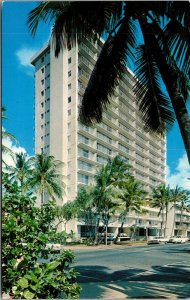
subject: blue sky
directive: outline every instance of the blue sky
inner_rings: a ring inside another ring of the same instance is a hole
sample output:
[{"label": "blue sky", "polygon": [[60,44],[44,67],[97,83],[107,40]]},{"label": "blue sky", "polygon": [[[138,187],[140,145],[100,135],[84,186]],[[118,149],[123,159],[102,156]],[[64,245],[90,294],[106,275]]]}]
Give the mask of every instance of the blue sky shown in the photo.
[{"label": "blue sky", "polygon": [[[41,24],[34,39],[32,37],[27,28],[26,24],[28,12],[36,6],[35,2],[27,2],[4,2],[2,10],[2,74],[3,78],[2,83],[2,104],[6,107],[8,120],[4,124],[5,129],[16,136],[21,146],[25,148],[29,155],[34,155],[34,85],[33,68],[29,63],[30,57],[47,42],[50,35],[50,25]],[[185,178],[190,177],[190,170],[186,158],[183,142],[179,132],[178,126],[177,123],[167,135],[167,162],[169,174],[168,177],[168,182],[179,182],[180,186],[185,180],[185,187],[190,189],[190,179],[188,182]]]}]

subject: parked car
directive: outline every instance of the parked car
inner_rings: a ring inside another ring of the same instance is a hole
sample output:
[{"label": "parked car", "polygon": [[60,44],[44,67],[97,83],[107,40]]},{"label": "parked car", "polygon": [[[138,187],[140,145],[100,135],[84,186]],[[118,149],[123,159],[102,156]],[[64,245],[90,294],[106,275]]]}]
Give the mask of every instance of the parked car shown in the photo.
[{"label": "parked car", "polygon": [[171,237],[169,241],[172,243],[184,243],[188,241],[190,239],[187,237],[182,236],[178,235],[180,236]]},{"label": "parked car", "polygon": [[168,237],[156,236],[158,237],[154,237],[150,239],[147,243],[148,245],[153,244],[159,244],[164,243],[165,244],[169,242],[169,238]]},{"label": "parked car", "polygon": [[49,250],[50,249],[52,251],[60,251],[62,246],[60,245],[62,244],[54,243],[47,243],[45,249],[45,250]]}]

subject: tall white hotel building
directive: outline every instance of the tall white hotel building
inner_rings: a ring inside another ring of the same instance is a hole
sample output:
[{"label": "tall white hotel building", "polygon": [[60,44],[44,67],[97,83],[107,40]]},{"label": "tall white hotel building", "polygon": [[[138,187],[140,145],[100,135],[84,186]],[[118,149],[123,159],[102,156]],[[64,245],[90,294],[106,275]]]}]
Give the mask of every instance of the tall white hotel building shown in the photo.
[{"label": "tall white hotel building", "polygon": [[[127,160],[129,164],[133,167],[133,173],[136,178],[140,180],[149,193],[153,187],[165,182],[166,168],[166,143],[165,138],[161,138],[150,134],[143,131],[143,124],[138,112],[132,88],[134,81],[132,73],[128,70],[116,90],[114,95],[111,100],[111,104],[104,114],[102,123],[98,124],[93,128],[83,126],[78,120],[79,106],[91,73],[103,43],[100,41],[94,44],[91,40],[87,39],[73,48],[64,50],[56,59],[54,55],[54,51],[49,44],[42,49],[33,57],[31,62],[35,67],[35,152],[38,153],[44,152],[64,162],[65,164],[63,171],[66,187],[66,194],[63,200],[58,200],[59,206],[69,200],[75,199],[78,189],[83,185],[93,183],[93,177],[101,164],[106,163],[107,159],[118,154]],[[129,218],[127,227],[134,223],[139,221],[143,228],[149,224],[149,228],[153,230],[160,226],[160,221],[158,217],[156,208],[151,210],[147,217],[137,217],[133,212]],[[83,227],[77,220],[71,224],[79,236]],[[115,224],[114,219],[110,227],[113,233],[120,224]]]}]

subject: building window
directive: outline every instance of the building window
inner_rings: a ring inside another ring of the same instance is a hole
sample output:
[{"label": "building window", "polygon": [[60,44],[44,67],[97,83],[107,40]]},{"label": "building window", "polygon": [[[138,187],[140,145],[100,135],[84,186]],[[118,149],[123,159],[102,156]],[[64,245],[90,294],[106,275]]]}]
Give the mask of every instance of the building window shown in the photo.
[{"label": "building window", "polygon": [[41,141],[43,141],[43,135],[41,138]]},{"label": "building window", "polygon": [[42,120],[44,118],[44,114],[42,112],[41,117]]},{"label": "building window", "polygon": [[42,109],[44,106],[44,102],[42,102],[41,105]]},{"label": "building window", "polygon": [[41,91],[41,96],[44,96],[44,91]]},{"label": "building window", "polygon": [[68,51],[72,50],[71,49],[71,45],[68,45]]},{"label": "building window", "polygon": [[44,85],[44,79],[42,79],[41,82],[42,85]]},{"label": "building window", "polygon": [[79,142],[87,144],[89,144],[89,138],[82,135],[79,135]]},{"label": "building window", "polygon": [[109,155],[113,154],[112,153],[112,150],[98,143],[97,144],[97,150],[101,151]]},{"label": "building window", "polygon": [[44,125],[41,125],[41,129],[43,129]]},{"label": "building window", "polygon": [[43,148],[41,148],[41,153],[43,153]]},{"label": "building window", "polygon": [[89,176],[88,175],[84,175],[79,173],[78,176],[78,181],[82,183],[87,184],[89,183]]},{"label": "building window", "polygon": [[68,103],[71,103],[71,97],[72,96],[68,97]]},{"label": "building window", "polygon": [[72,115],[71,114],[71,109],[69,109],[68,112],[68,116]]},{"label": "building window", "polygon": [[92,169],[92,164],[87,163],[83,161],[80,161],[79,159],[78,164],[79,169],[86,171],[91,171]]},{"label": "building window", "polygon": [[71,58],[72,57],[68,58],[68,64],[72,63],[71,62]]},{"label": "building window", "polygon": [[68,151],[68,155],[72,154],[71,153],[71,148],[69,148]]},{"label": "building window", "polygon": [[68,72],[68,77],[71,77],[71,71]]},{"label": "building window", "polygon": [[72,83],[68,84],[68,90],[71,90],[71,84]]},{"label": "building window", "polygon": [[44,68],[42,68],[41,71],[42,74],[44,74]]},{"label": "building window", "polygon": [[41,60],[42,64],[44,61],[44,57],[42,57]]},{"label": "building window", "polygon": [[68,138],[68,142],[72,141],[71,140],[71,135],[69,135]]},{"label": "building window", "polygon": [[69,122],[68,125],[68,129],[72,128],[71,127],[71,122]]},{"label": "building window", "polygon": [[102,163],[107,163],[107,159],[106,158],[99,155],[97,155],[97,159],[96,157],[97,162]]},{"label": "building window", "polygon": [[84,149],[81,149],[79,154],[84,157],[89,158],[89,151]]}]

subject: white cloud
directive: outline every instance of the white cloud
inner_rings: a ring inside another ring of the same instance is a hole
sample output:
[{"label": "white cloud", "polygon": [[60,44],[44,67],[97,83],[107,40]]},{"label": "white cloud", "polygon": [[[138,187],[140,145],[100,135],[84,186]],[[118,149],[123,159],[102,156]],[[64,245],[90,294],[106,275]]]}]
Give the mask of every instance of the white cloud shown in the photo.
[{"label": "white cloud", "polygon": [[185,152],[183,156],[179,158],[177,166],[175,169],[174,173],[171,174],[171,172],[169,166],[167,166],[167,184],[168,184],[173,188],[177,185],[185,189],[190,190],[190,180],[187,178],[190,178],[190,167],[188,162],[187,155],[186,156]]},{"label": "white cloud", "polygon": [[38,50],[38,49],[26,47],[23,47],[18,50],[17,49],[16,55],[19,61],[20,65],[23,69],[23,70],[27,75],[32,76],[33,76],[33,67],[30,62],[33,56]]},{"label": "white cloud", "polygon": [[[13,142],[9,137],[4,138],[3,136],[2,140],[2,144],[4,145],[13,151],[14,154],[24,152],[22,153],[26,153],[26,150],[22,147],[21,147]],[[7,165],[14,166],[15,164],[13,158],[9,155],[11,154],[6,153],[2,153],[2,156],[3,160]],[[4,131],[4,128],[1,130]]]}]

